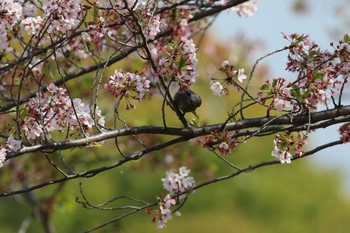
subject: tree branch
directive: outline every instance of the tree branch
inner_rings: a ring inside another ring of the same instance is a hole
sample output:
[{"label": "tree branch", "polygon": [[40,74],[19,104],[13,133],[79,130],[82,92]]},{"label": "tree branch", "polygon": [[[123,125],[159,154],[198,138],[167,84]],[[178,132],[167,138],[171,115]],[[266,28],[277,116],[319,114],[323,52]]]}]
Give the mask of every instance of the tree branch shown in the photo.
[{"label": "tree branch", "polygon": [[[214,124],[195,128],[181,128],[149,126],[145,126],[119,129],[105,132],[84,138],[74,140],[57,142],[51,142],[44,144],[30,146],[26,146],[15,152],[9,153],[5,159],[8,160],[21,155],[38,151],[53,150],[64,150],[84,146],[88,146],[98,142],[118,137],[143,134],[157,134],[175,136],[181,136],[187,140],[210,134],[221,129],[222,124]],[[239,121],[226,124],[226,128],[228,131],[241,130],[265,127],[260,131],[264,133],[272,132],[276,132],[276,126],[286,126],[284,127],[279,127],[277,131],[289,130],[290,131],[301,131],[306,130],[303,124],[314,124],[313,129],[322,128],[339,123],[349,121],[350,109],[350,104],[339,108],[337,108],[311,113],[311,122],[309,118],[309,114],[301,114],[294,116],[286,115],[278,117],[274,116],[259,118],[247,118]],[[322,124],[320,123],[327,120],[327,124]],[[243,136],[248,134],[240,135],[238,136]]]}]

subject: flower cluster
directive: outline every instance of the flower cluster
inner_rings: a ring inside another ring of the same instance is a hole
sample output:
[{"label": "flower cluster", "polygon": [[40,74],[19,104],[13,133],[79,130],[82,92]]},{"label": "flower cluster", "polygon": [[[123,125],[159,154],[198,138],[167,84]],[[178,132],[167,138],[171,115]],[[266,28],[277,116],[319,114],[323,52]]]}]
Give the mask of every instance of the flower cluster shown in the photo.
[{"label": "flower cluster", "polygon": [[273,101],[271,102],[269,106],[269,110],[274,109],[278,111],[279,113],[283,111],[288,111],[292,109],[294,105],[297,105],[297,101],[295,99],[292,94],[292,87],[297,88],[299,88],[296,86],[282,78],[275,78],[277,79],[272,79],[272,81],[268,80],[260,87],[260,91],[258,93],[258,100],[264,105],[267,99],[272,97]]},{"label": "flower cluster", "polygon": [[12,1],[14,0],[3,0],[0,4],[0,14],[1,12],[0,23],[1,27],[8,28],[10,29],[21,19],[22,15],[22,6],[17,2]]},{"label": "flower cluster", "polygon": [[[231,8],[231,10],[236,12],[239,16],[243,16],[248,17],[252,16],[255,11],[257,11],[258,7],[257,8],[258,2],[258,0],[254,0],[256,1],[248,1],[241,4],[237,6]],[[221,1],[224,2],[226,2],[226,0]]]},{"label": "flower cluster", "polygon": [[340,41],[338,45],[333,47],[335,48],[333,53],[326,51],[321,51],[318,45],[310,40],[309,36],[305,35],[292,34],[283,36],[290,41],[288,60],[286,69],[291,72],[297,74],[297,80],[294,82],[288,82],[283,78],[272,79],[272,81],[267,80],[260,88],[258,95],[258,100],[265,105],[266,99],[273,98],[268,108],[277,110],[278,112],[291,110],[298,111],[306,110],[311,111],[316,111],[320,105],[327,105],[331,95],[338,91],[340,85],[344,85],[350,73],[350,54],[349,37],[345,36],[344,40]]},{"label": "flower cluster", "polygon": [[[121,10],[127,8],[137,9],[139,5],[139,2],[143,3],[143,1],[133,0],[98,0],[97,2],[102,6],[106,8],[113,8],[117,10]],[[125,4],[126,2],[126,6]]]},{"label": "flower cluster", "polygon": [[[195,182],[193,178],[188,176],[190,171],[189,169],[188,169],[184,166],[183,166],[179,168],[179,173],[174,173],[173,171],[169,171],[166,173],[166,177],[161,179],[163,183],[163,187],[172,195],[188,191],[189,190],[195,186]],[[184,194],[179,197],[181,199],[185,198],[188,195]]]},{"label": "flower cluster", "polygon": [[226,156],[230,154],[231,154],[232,150],[236,149],[238,145],[238,138],[233,136],[239,133],[239,130],[238,130],[231,132],[227,130],[224,131],[215,131],[210,134],[210,135],[205,137],[204,139],[197,142],[199,144],[203,144],[204,147],[211,147],[218,150],[221,154]]},{"label": "flower cluster", "polygon": [[191,85],[196,81],[197,74],[197,66],[196,49],[193,40],[188,38],[188,36],[182,36],[177,44],[173,44],[166,48],[157,51],[156,61],[158,65],[158,75],[172,80],[176,80],[181,87],[187,87]]},{"label": "flower cluster", "polygon": [[160,17],[161,16],[158,15],[154,16],[150,19],[148,24],[147,27],[147,33],[146,31],[147,38],[152,40],[155,39],[156,35],[160,32]]},{"label": "flower cluster", "polygon": [[10,135],[7,140],[6,147],[4,147],[6,148],[0,147],[0,167],[2,167],[6,158],[6,153],[8,152],[17,151],[22,148],[21,147],[22,142],[13,138],[13,135]]},{"label": "flower cluster", "polygon": [[292,133],[288,132],[281,134],[277,134],[274,140],[274,149],[272,152],[272,156],[278,158],[281,163],[291,163],[291,159],[293,158],[292,154],[289,152],[292,152],[297,155],[302,156],[304,152],[302,148],[307,142],[307,134],[303,133],[304,132]]},{"label": "flower cluster", "polygon": [[10,50],[7,34],[7,30],[11,31],[14,25],[18,22],[19,22],[22,16],[22,6],[17,2],[12,1],[14,0],[3,0],[0,4],[0,52],[3,51],[11,52]]},{"label": "flower cluster", "polygon": [[349,75],[350,71],[350,52],[349,45],[350,41],[347,36],[336,46],[334,46],[334,52],[327,51],[322,51],[316,43],[311,41],[310,40],[309,36],[305,35],[292,34],[283,36],[290,41],[288,60],[286,69],[289,71],[297,74],[297,80],[292,87],[292,91],[293,97],[311,111],[317,110],[319,104],[325,105],[332,94],[339,90],[339,85],[343,83]]},{"label": "flower cluster", "polygon": [[[176,200],[172,198],[171,198],[170,194],[167,194],[164,199],[160,202],[159,211],[157,215],[158,219],[157,226],[158,229],[160,229],[164,228],[167,221],[172,219],[172,215],[173,211],[172,212],[171,207],[176,205]],[[179,216],[182,214],[178,211],[175,211],[174,215]]]},{"label": "flower cluster", "polygon": [[350,124],[349,122],[344,124],[339,128],[339,132],[341,136],[340,140],[341,139],[344,143],[350,142]]},{"label": "flower cluster", "polygon": [[123,95],[127,98],[131,98],[135,99],[140,100],[144,97],[145,93],[149,90],[150,86],[150,81],[145,78],[147,77],[142,77],[136,74],[127,72],[126,74],[122,71],[115,70],[115,71],[114,75],[110,76],[108,81],[109,82],[105,83],[104,88],[112,95],[116,97]]},{"label": "flower cluster", "polygon": [[218,79],[211,77],[211,81],[210,88],[213,91],[214,95],[220,96],[224,94],[228,95],[228,87],[233,85],[238,88],[236,89],[240,91],[240,88],[236,81],[235,82],[234,78],[237,78],[240,83],[244,82],[242,81],[248,77],[244,74],[244,68],[236,70],[234,66],[229,64],[229,63],[226,59],[224,62],[223,60],[221,67],[220,66],[220,71],[224,73],[226,77],[223,81],[219,82]]},{"label": "flower cluster", "polygon": [[28,17],[22,20],[21,23],[22,26],[26,32],[30,35],[34,35],[38,36],[41,30],[43,25],[43,21],[41,17],[39,16],[35,17]]},{"label": "flower cluster", "polygon": [[[50,132],[55,131],[62,131],[66,129],[71,128],[78,130],[80,129],[80,124],[84,129],[91,128],[95,123],[90,112],[89,106],[85,105],[79,98],[72,99],[66,94],[66,90],[58,87],[51,83],[47,88],[47,92],[39,92],[36,97],[30,99],[26,105],[25,104],[26,113],[21,123],[21,127],[29,141],[38,138],[47,139],[51,138]],[[104,117],[101,116],[101,112],[97,108],[96,113],[99,118],[98,124],[104,125]]]},{"label": "flower cluster", "polygon": [[47,32],[61,31],[59,32],[65,33],[70,30],[75,29],[73,28],[79,24],[79,17],[81,16],[82,10],[80,4],[81,0],[48,0],[43,6],[45,18],[50,20],[50,25]]},{"label": "flower cluster", "polygon": [[[167,221],[172,219],[172,215],[173,213],[178,216],[182,214],[178,211],[172,211],[170,207],[177,205],[177,200],[182,200],[189,194],[184,194],[180,195],[177,199],[172,198],[171,195],[174,195],[188,191],[189,191],[195,186],[195,182],[193,177],[188,177],[190,170],[183,166],[179,168],[179,173],[175,173],[172,171],[167,172],[165,178],[161,179],[164,188],[170,192],[163,199],[159,200],[159,209],[154,214],[153,223],[158,219],[157,226],[158,230],[164,228]],[[148,213],[151,214],[151,209],[148,209]]]}]

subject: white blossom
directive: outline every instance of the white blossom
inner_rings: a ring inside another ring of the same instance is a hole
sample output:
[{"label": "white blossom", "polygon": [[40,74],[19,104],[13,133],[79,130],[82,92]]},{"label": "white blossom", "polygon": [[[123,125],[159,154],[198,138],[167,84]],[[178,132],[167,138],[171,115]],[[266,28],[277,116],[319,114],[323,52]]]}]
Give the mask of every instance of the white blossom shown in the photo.
[{"label": "white blossom", "polygon": [[20,149],[21,147],[22,142],[19,140],[14,139],[12,134],[8,137],[7,142],[7,147],[12,151],[16,151]]},{"label": "white blossom", "polygon": [[6,157],[6,149],[4,148],[0,148],[0,167],[2,167],[5,161]]},{"label": "white blossom", "polygon": [[248,1],[238,5],[239,6],[232,7],[231,10],[236,12],[239,16],[243,16],[248,17],[252,16],[255,11],[257,11],[258,7],[257,8],[258,2],[258,0],[254,0],[256,1]]},{"label": "white blossom", "polygon": [[291,163],[291,159],[294,157],[287,151],[285,151],[279,148],[278,145],[279,144],[278,140],[274,140],[274,143],[275,145],[271,155],[274,157],[278,158],[279,160],[282,164],[287,163],[287,164]]},{"label": "white blossom", "polygon": [[244,73],[244,69],[242,68],[243,69],[239,69],[238,72],[238,80],[242,83],[244,79],[248,78],[247,77]]},{"label": "white blossom", "polygon": [[290,101],[278,98],[276,98],[274,99],[274,103],[276,110],[280,113],[282,111],[286,110],[290,110],[292,107],[292,103],[291,105]]},{"label": "white blossom", "polygon": [[213,91],[214,95],[221,96],[223,93],[223,89],[224,89],[220,82],[214,82],[210,87],[211,90]]},{"label": "white blossom", "polygon": [[[170,192],[171,195],[184,192],[189,190],[193,187],[195,186],[195,182],[193,178],[188,176],[190,170],[188,169],[184,166],[182,166],[179,170],[179,174],[172,172],[174,171],[169,171],[166,173],[166,177],[160,180],[163,182],[163,187]],[[182,199],[186,197],[185,195],[181,195],[179,199]]]}]

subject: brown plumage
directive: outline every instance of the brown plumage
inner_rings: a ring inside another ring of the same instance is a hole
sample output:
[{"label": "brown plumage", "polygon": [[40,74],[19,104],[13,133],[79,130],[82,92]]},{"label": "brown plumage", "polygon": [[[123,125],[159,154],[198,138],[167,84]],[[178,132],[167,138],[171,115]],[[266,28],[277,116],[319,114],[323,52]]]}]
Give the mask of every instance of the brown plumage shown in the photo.
[{"label": "brown plumage", "polygon": [[201,104],[202,102],[201,97],[189,89],[179,89],[174,96],[174,100],[178,107],[183,113],[184,114],[188,112],[192,112],[197,118],[199,118],[195,111]]}]

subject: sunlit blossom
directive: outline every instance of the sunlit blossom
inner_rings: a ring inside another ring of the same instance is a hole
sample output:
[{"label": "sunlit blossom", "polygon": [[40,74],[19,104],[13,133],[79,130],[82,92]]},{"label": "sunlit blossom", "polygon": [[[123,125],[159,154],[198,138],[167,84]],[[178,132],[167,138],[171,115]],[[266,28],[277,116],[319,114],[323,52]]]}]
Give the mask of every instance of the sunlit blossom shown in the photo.
[{"label": "sunlit blossom", "polygon": [[211,90],[213,91],[214,95],[221,96],[223,93],[223,89],[224,89],[220,82],[214,82],[210,87]]},{"label": "sunlit blossom", "polygon": [[244,74],[244,69],[242,68],[243,69],[239,69],[238,72],[238,79],[240,82],[244,82],[242,81],[248,77]]},{"label": "sunlit blossom", "polygon": [[0,148],[0,167],[2,167],[6,159],[6,149],[4,148]]},{"label": "sunlit blossom", "polygon": [[12,151],[16,151],[20,149],[21,147],[22,142],[19,140],[14,139],[13,136],[14,135],[10,135],[7,140],[7,144],[6,144],[8,148]]}]

